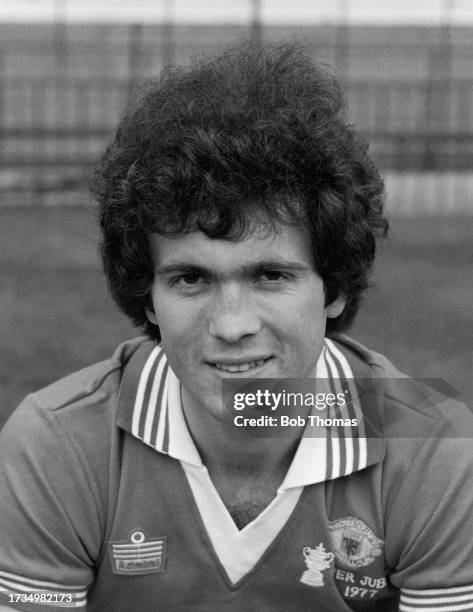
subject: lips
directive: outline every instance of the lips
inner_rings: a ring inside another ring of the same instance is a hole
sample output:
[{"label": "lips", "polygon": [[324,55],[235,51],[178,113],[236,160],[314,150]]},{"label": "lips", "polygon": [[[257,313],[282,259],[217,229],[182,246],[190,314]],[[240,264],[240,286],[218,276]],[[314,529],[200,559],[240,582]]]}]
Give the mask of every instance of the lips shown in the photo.
[{"label": "lips", "polygon": [[261,366],[265,364],[271,357],[254,360],[242,361],[241,360],[233,362],[229,361],[221,362],[218,361],[214,362],[207,362],[212,366],[221,371],[231,373],[235,373],[246,372],[252,370]]}]

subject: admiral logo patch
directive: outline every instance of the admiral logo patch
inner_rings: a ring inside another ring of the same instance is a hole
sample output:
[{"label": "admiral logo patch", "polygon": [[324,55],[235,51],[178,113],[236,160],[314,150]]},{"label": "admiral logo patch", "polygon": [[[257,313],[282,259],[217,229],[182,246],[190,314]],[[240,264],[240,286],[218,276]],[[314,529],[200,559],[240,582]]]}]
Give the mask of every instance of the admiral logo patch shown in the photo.
[{"label": "admiral logo patch", "polygon": [[148,539],[142,530],[135,530],[129,534],[128,540],[117,542],[109,542],[109,547],[112,565],[112,570],[115,574],[124,575],[135,575],[155,573],[163,571],[166,547],[166,537]]},{"label": "admiral logo patch", "polygon": [[335,557],[340,564],[347,568],[358,568],[366,566],[372,563],[382,552],[383,541],[377,538],[369,526],[361,520],[353,517],[344,518],[329,522],[330,536]]}]

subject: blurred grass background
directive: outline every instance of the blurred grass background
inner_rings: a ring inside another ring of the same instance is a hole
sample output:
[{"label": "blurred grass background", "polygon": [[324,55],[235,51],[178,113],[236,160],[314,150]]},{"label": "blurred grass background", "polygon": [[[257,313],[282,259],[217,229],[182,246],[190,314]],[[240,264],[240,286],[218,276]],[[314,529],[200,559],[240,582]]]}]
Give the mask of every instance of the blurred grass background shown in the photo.
[{"label": "blurred grass background", "polygon": [[[139,334],[118,311],[108,294],[97,254],[98,233],[94,208],[89,206],[45,208],[33,207],[0,208],[0,291],[1,305],[0,335],[3,344],[0,363],[0,426],[25,395],[72,371],[108,357],[119,342]],[[385,353],[402,370],[416,377],[442,378],[469,399],[473,393],[473,378],[471,374],[471,353],[473,321],[472,297],[473,277],[471,235],[472,217],[457,216],[393,218],[391,237],[384,245],[374,274],[373,283],[351,334],[371,348]]]}]

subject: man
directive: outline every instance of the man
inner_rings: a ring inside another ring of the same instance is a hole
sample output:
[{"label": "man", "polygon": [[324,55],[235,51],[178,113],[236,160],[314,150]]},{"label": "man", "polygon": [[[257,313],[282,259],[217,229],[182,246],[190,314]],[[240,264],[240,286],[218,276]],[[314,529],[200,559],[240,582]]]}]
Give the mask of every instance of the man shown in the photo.
[{"label": "man", "polygon": [[471,444],[458,433],[470,416],[450,400],[435,407],[428,392],[397,372],[387,360],[340,334],[354,319],[375,254],[376,242],[386,231],[382,183],[360,137],[344,120],[339,89],[332,76],[297,45],[256,48],[244,44],[189,68],[169,70],[143,88],[129,107],[95,175],[94,190],[99,202],[104,267],[116,302],[148,336],[121,345],[111,359],[84,370],[28,397],[3,430],[1,440],[0,595],[3,609],[40,610],[74,607],[96,611],[199,610],[203,611],[322,610],[473,610]]}]

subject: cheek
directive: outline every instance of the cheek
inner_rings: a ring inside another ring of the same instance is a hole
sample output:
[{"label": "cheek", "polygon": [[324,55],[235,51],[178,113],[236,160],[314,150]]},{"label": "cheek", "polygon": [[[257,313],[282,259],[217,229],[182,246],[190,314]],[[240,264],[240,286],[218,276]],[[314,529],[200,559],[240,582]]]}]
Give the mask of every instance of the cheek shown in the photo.
[{"label": "cheek", "polygon": [[163,345],[173,343],[178,343],[178,345],[183,347],[189,343],[198,331],[198,327],[202,320],[198,310],[190,300],[180,300],[166,296],[164,292],[160,294],[157,290],[153,296],[153,305],[160,331]]},{"label": "cheek", "polygon": [[325,306],[325,298],[322,290],[317,286],[309,290],[308,290],[301,295],[294,308],[294,312],[298,312],[298,318],[305,322],[309,326],[317,324],[326,319]]},{"label": "cheek", "polygon": [[324,298],[318,290],[307,294],[290,310],[291,314],[285,321],[285,326],[288,334],[293,337],[294,341],[304,347],[306,347],[318,342],[325,333],[326,317],[326,313],[324,305]]}]

